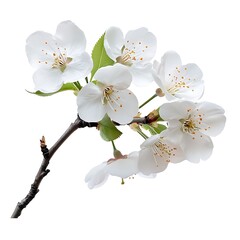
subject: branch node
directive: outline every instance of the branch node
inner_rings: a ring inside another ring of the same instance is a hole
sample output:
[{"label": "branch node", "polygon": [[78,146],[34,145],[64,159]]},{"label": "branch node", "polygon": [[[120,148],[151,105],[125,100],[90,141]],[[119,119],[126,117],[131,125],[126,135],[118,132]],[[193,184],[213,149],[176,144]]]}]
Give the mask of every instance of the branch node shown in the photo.
[{"label": "branch node", "polygon": [[43,171],[42,171],[39,177],[41,179],[42,179],[51,171],[48,169]]},{"label": "branch node", "polygon": [[30,191],[28,195],[33,198],[35,197],[35,196],[39,191],[38,187],[34,184],[32,184],[31,187]]},{"label": "branch node", "polygon": [[42,148],[41,150],[45,159],[48,159],[49,157],[49,150],[46,146],[43,150]]},{"label": "branch node", "polygon": [[98,122],[87,122],[83,120],[78,116],[79,120],[80,120],[79,124],[79,128],[83,128],[87,127],[91,128],[92,127],[97,127],[98,126]]}]

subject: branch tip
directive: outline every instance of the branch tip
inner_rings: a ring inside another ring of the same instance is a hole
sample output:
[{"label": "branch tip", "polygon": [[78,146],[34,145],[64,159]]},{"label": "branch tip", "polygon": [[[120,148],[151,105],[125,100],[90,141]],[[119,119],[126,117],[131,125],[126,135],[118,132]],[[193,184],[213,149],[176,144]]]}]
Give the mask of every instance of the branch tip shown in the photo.
[{"label": "branch tip", "polygon": [[44,136],[43,135],[41,140],[40,138],[40,146],[41,148],[46,147],[46,141]]}]

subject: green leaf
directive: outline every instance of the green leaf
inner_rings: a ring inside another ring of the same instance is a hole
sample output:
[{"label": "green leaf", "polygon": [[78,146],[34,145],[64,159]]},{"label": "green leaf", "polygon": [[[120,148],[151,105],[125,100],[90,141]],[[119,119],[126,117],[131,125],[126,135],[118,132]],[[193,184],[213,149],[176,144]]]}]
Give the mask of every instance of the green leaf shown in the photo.
[{"label": "green leaf", "polygon": [[77,91],[81,89],[81,87],[79,83],[78,84],[74,83],[65,83],[67,84],[63,84],[63,86],[58,91],[50,93],[44,93],[40,91],[32,92],[31,92],[27,90],[26,91],[31,94],[33,94],[44,97],[53,95],[57,93],[70,90],[75,91]]},{"label": "green leaf", "polygon": [[153,124],[145,124],[141,126],[144,128],[144,129],[149,131],[151,135],[155,135],[160,133],[168,127],[164,126],[166,125],[158,124],[156,122]]},{"label": "green leaf", "polygon": [[93,64],[93,68],[91,72],[91,80],[96,72],[99,68],[114,64],[114,61],[110,58],[109,57],[106,52],[104,46],[104,35],[106,34],[103,34],[97,42],[94,47],[92,53]]},{"label": "green leaf", "polygon": [[112,141],[116,139],[122,135],[122,132],[118,130],[114,124],[106,114],[105,116],[99,123],[99,128],[101,137],[106,141]]}]

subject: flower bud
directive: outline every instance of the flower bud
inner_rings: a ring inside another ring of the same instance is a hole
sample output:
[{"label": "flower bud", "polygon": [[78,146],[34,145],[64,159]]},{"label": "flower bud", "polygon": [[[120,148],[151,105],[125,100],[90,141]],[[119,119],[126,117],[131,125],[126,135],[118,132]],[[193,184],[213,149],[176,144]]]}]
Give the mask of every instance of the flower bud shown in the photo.
[{"label": "flower bud", "polygon": [[164,97],[165,95],[161,88],[157,88],[159,89],[156,89],[156,95],[160,97]]},{"label": "flower bud", "polygon": [[115,149],[113,153],[115,159],[121,159],[126,157],[124,156],[123,156],[121,152],[119,150]]}]

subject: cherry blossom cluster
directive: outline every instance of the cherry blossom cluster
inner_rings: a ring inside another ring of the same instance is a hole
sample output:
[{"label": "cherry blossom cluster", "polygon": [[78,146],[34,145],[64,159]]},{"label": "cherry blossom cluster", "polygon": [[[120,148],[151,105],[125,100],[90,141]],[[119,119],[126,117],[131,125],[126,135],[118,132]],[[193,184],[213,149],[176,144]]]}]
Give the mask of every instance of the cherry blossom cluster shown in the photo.
[{"label": "cherry blossom cluster", "polygon": [[[102,38],[102,49],[99,41],[91,57],[86,51],[86,39],[83,31],[70,21],[65,21],[58,25],[55,35],[40,31],[34,33],[27,38],[26,51],[29,62],[36,70],[33,76],[36,94],[49,95],[66,90],[73,90],[76,95],[78,114],[81,119],[87,122],[100,122],[107,117],[115,125],[129,125],[145,139],[138,150],[122,156],[110,136],[114,149],[114,157],[93,168],[87,175],[85,180],[89,188],[93,188],[102,185],[110,175],[119,177],[123,179],[138,174],[152,177],[166,169],[169,163],[177,163],[187,160],[195,163],[210,157],[213,149],[212,137],[218,135],[223,129],[226,121],[223,108],[213,103],[207,102],[198,102],[204,92],[204,83],[202,79],[203,73],[195,63],[183,64],[179,55],[172,51],[166,52],[162,57],[160,62],[154,60],[157,48],[157,38],[145,28],[141,28],[127,32],[125,36],[119,28],[111,27],[106,30]],[[156,84],[157,90],[153,97],[164,96],[167,102],[161,105],[161,100],[154,111],[157,119],[149,124],[133,123],[140,114],[138,99],[130,89],[133,84],[138,87],[143,87],[149,84]],[[151,136],[145,133],[148,129]]]}]

